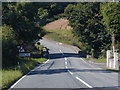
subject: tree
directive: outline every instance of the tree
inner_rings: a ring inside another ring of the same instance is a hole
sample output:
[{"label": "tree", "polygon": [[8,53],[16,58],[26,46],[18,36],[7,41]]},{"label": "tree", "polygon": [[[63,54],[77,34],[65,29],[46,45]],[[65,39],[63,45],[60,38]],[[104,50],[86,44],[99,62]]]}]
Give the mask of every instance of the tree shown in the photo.
[{"label": "tree", "polygon": [[[83,43],[84,47],[86,47],[86,48],[85,52],[86,50],[89,54],[90,52],[94,57],[98,57],[99,56],[101,51],[104,49],[108,48],[107,46],[105,47],[104,45],[109,43],[110,42],[109,40],[109,36],[105,30],[105,29],[102,23],[101,22],[102,18],[100,14],[100,3],[93,2],[95,3],[80,3],[72,5],[68,5],[65,10],[65,13],[70,21],[70,25],[74,28],[73,32],[75,36],[77,36],[80,42]],[[81,48],[82,50],[82,46],[80,46]],[[107,37],[107,41],[106,39]]]},{"label": "tree", "polygon": [[103,23],[106,27],[107,32],[111,35],[112,39],[112,41],[113,51],[115,48],[115,41],[119,41],[115,39],[115,37],[119,37],[120,38],[119,34],[120,36],[120,2],[108,2],[110,3],[106,2],[108,3],[102,3],[101,6],[101,13],[103,17]]},{"label": "tree", "polygon": [[[16,3],[3,3],[3,24],[11,25],[11,26],[16,34],[17,36],[18,42],[19,40],[28,41],[34,41],[32,40],[40,38],[43,36],[38,36],[38,34],[41,35],[43,35],[38,33],[42,33],[42,31],[41,27],[37,26],[36,25],[35,21],[37,17],[37,8],[32,7],[35,5],[30,2],[18,2]],[[33,11],[34,9],[34,13]]]},{"label": "tree", "polygon": [[16,51],[16,45],[17,41],[15,39],[16,37],[14,33],[13,28],[7,25],[3,25],[2,28],[2,64],[4,68],[4,66],[15,65],[17,63],[16,54],[17,54]]}]

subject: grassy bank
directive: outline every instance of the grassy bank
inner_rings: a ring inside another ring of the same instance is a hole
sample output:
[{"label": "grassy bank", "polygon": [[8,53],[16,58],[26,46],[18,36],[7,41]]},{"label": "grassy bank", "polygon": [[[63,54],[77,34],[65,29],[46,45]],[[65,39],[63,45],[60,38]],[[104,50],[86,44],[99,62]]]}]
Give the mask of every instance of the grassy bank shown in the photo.
[{"label": "grassy bank", "polygon": [[106,61],[106,58],[97,58],[99,59],[95,59],[94,62],[97,63],[106,63],[107,59]]},{"label": "grassy bank", "polygon": [[106,58],[97,58],[99,59],[93,58],[95,59],[89,58],[85,58],[86,61],[91,61],[95,63],[106,63]]},{"label": "grassy bank", "polygon": [[[81,46],[81,44],[76,37],[73,36],[72,31],[73,30],[45,30],[47,34],[46,33],[45,38],[47,38],[51,40],[57,41],[71,45],[77,46]],[[44,29],[44,28],[43,27],[43,29]]]},{"label": "grassy bank", "polygon": [[115,72],[120,73],[120,70],[116,70],[103,67],[102,66],[103,69]]},{"label": "grassy bank", "polygon": [[20,60],[19,64],[20,62],[20,67],[16,66],[11,67],[3,69],[2,72],[2,89],[7,88],[8,88],[17,80],[22,76],[27,73],[32,69],[39,63],[41,63],[47,60],[46,58],[18,58],[20,59],[19,62]]}]

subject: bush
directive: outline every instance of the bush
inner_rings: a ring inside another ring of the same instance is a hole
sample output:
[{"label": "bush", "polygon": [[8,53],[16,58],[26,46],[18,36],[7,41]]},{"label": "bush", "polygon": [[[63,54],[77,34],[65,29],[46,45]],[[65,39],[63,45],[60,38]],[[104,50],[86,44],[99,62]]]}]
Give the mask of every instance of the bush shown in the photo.
[{"label": "bush", "polygon": [[16,49],[16,45],[17,41],[15,39],[15,35],[12,28],[10,26],[4,25],[2,27],[2,57],[3,63],[2,61],[3,65],[2,63],[3,67],[5,66],[9,66],[13,65],[17,63],[16,54],[17,54]]}]

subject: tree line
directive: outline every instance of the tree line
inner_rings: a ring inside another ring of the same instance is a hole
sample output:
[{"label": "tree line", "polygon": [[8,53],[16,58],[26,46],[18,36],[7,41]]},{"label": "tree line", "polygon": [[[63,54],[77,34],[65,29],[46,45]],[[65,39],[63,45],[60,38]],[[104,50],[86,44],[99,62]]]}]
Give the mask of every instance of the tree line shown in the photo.
[{"label": "tree line", "polygon": [[[80,48],[93,56],[99,58],[97,57],[104,56],[104,58],[106,54],[106,50],[112,49],[113,46],[113,49],[120,49],[120,2],[94,2],[88,3],[84,2],[82,3],[70,4],[65,8],[64,12],[67,18],[70,22],[70,25],[74,28],[73,32],[75,37],[77,37],[82,44],[80,47]],[[111,40],[111,36],[113,39],[115,40]],[[111,43],[113,44],[111,47]]]},{"label": "tree line", "polygon": [[16,46],[22,44],[34,43],[35,40],[40,39],[46,34],[42,28],[45,24],[60,18],[66,18],[70,21],[70,25],[74,28],[73,33],[76,38],[78,38],[79,42],[81,42],[81,46],[79,46],[80,48],[88,53],[93,55],[94,57],[98,57],[102,55],[105,55],[106,50],[111,49],[111,45],[112,41],[111,40],[111,36],[116,38],[115,39],[115,47],[116,49],[120,47],[120,10],[119,12],[120,6],[120,2],[93,2],[89,3],[85,2],[77,2],[73,3],[71,2],[67,3],[59,2],[61,3],[50,2],[46,3],[30,2],[3,2],[2,7],[2,52],[3,66],[16,65],[17,61],[18,60],[16,56],[17,52],[16,50]]},{"label": "tree line", "polygon": [[68,6],[67,5],[67,3],[47,3],[28,2],[27,2],[3,2],[2,5],[2,63],[3,67],[9,66],[16,65],[18,61],[17,54],[18,56],[17,45],[23,45],[23,44],[27,46],[31,44],[34,48],[35,40],[41,39],[44,35],[45,33],[43,29],[42,30],[42,26],[49,22],[50,22],[58,18],[57,16],[56,18],[53,16],[64,12],[64,7]]}]

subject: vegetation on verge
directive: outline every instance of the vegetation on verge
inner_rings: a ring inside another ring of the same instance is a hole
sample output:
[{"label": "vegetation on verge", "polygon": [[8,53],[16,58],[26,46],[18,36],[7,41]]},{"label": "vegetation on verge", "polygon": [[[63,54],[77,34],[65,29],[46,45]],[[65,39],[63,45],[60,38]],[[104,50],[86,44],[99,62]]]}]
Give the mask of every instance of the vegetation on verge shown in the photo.
[{"label": "vegetation on verge", "polygon": [[47,60],[46,58],[19,58],[20,62],[19,63],[21,64],[14,66],[10,67],[6,67],[6,69],[3,69],[2,72],[2,88],[5,89],[6,87],[6,89],[10,87],[14,82],[22,76],[27,73],[32,69],[38,64],[43,62]]},{"label": "vegetation on verge", "polygon": [[120,73],[120,70],[116,70],[103,67],[101,68],[114,72]]},{"label": "vegetation on verge", "polygon": [[99,59],[95,59],[94,62],[95,63],[106,63],[107,59],[106,61],[106,58],[97,58]]},{"label": "vegetation on verge", "polygon": [[50,39],[53,40],[57,41],[68,44],[72,45],[76,45],[79,44],[80,46],[80,44],[77,39],[78,38],[73,37],[72,30],[46,30],[46,34],[45,37]]}]

